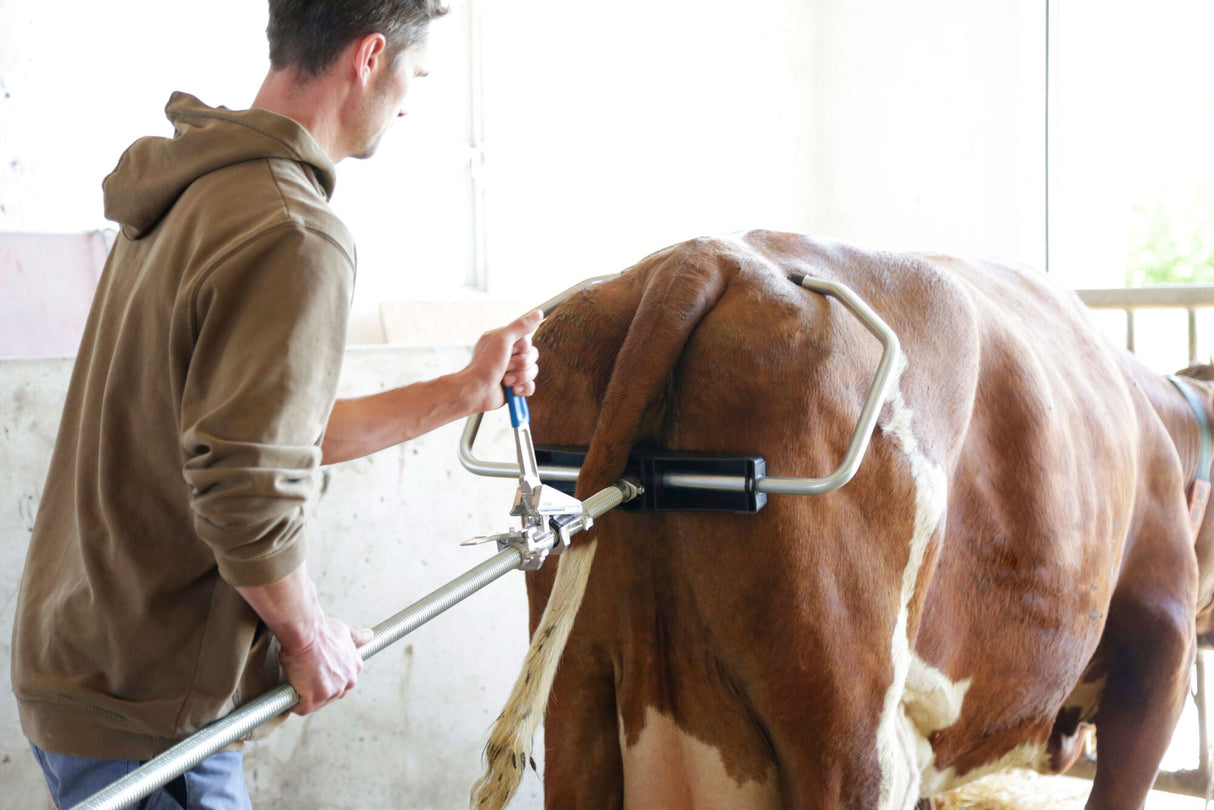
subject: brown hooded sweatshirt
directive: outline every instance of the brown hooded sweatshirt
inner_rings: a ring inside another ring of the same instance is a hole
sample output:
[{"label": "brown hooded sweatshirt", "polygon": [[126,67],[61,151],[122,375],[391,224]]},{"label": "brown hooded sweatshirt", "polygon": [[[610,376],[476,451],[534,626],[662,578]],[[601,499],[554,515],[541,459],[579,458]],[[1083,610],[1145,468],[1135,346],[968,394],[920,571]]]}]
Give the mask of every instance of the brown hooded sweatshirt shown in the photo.
[{"label": "brown hooded sweatshirt", "polygon": [[175,93],[165,109],[176,135],[141,139],[131,146],[104,184],[106,214],[122,228],[104,269],[79,351],[25,567],[14,625],[12,679],[24,732],[38,747],[61,754],[145,760],[278,682],[280,677],[265,628],[233,587],[275,583],[297,568],[306,556],[304,506],[316,496],[321,437],[331,410],[342,357],[355,268],[353,238],[327,205],[335,183],[334,166],[306,130],[288,118],[263,110],[211,109],[187,94]]}]

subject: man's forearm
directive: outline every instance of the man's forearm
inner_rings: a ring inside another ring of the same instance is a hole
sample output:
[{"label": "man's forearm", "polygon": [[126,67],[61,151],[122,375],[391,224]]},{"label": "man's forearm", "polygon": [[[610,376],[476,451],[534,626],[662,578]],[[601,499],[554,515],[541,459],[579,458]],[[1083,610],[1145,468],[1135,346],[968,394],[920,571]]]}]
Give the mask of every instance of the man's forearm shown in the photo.
[{"label": "man's forearm", "polygon": [[263,586],[237,586],[236,589],[265,623],[286,651],[291,651],[306,648],[312,644],[318,632],[319,625],[324,619],[314,584],[304,564],[279,582]]},{"label": "man's forearm", "polygon": [[412,439],[438,427],[467,416],[475,411],[469,387],[461,374],[451,374],[433,380],[417,383],[362,397],[337,400],[329,419],[322,445],[323,464],[330,464],[362,457]]},{"label": "man's forearm", "polygon": [[298,700],[292,711],[297,714],[306,714],[345,694],[355,685],[363,664],[357,646],[369,642],[373,636],[370,629],[359,630],[337,619],[325,616],[319,602],[314,584],[304,564],[282,580],[269,585],[253,587],[238,586],[237,590],[259,615],[281,644],[280,662],[287,680],[297,692]]}]

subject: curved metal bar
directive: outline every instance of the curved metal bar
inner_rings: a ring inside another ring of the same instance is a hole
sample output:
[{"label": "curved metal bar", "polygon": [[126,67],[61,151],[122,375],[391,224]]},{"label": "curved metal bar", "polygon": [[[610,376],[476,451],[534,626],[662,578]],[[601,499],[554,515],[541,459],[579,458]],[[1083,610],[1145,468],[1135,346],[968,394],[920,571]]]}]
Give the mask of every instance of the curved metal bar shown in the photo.
[{"label": "curved metal bar", "polygon": [[[467,419],[462,435],[459,450],[459,460],[468,471],[480,476],[510,478],[516,478],[522,473],[517,462],[496,462],[488,461],[475,457],[472,448],[484,414],[474,414]],[[618,277],[618,273],[591,277],[570,287],[536,307],[546,315],[574,294],[593,285]],[[538,470],[542,480],[557,481],[576,481],[578,470],[571,468],[541,467]]]},{"label": "curved metal bar", "polygon": [[[467,419],[461,438],[458,454],[460,462],[469,472],[481,476],[517,479],[521,473],[518,462],[493,462],[476,457],[472,449],[484,414],[474,414]],[[542,481],[577,481],[579,468],[565,467],[539,466],[538,472]]]},{"label": "curved metal bar", "polygon": [[584,289],[602,282],[619,277],[623,273],[612,273],[588,278],[568,288],[549,299],[536,308],[546,314],[550,312],[574,294]]},{"label": "curved metal bar", "polygon": [[809,290],[837,298],[877,339],[883,345],[883,353],[873,382],[842,462],[834,472],[822,478],[800,478],[766,477],[757,482],[756,487],[760,492],[783,494],[822,494],[834,491],[846,484],[855,474],[865,454],[881,408],[888,397],[894,369],[903,356],[898,338],[891,328],[861,299],[852,290],[842,283],[804,276],[800,280],[800,285]]},{"label": "curved metal bar", "polygon": [[[883,352],[871,387],[842,461],[835,471],[821,478],[763,477],[754,484],[757,491],[766,493],[807,495],[824,494],[839,489],[854,476],[866,452],[882,406],[888,398],[894,372],[903,356],[897,335],[872,309],[847,286],[838,282],[804,276],[797,283],[805,289],[835,298],[874,335],[883,347]],[[516,478],[520,473],[517,463],[488,461],[474,456],[473,447],[483,416],[478,414],[467,419],[459,447],[459,458],[462,465],[474,474],[493,477]],[[673,473],[663,477],[664,486],[731,491],[746,491],[746,480],[740,477],[680,474]],[[541,479],[553,481],[577,481],[578,468],[570,467],[540,467]],[[576,287],[554,300],[562,300],[573,292],[603,278],[599,277]]]}]

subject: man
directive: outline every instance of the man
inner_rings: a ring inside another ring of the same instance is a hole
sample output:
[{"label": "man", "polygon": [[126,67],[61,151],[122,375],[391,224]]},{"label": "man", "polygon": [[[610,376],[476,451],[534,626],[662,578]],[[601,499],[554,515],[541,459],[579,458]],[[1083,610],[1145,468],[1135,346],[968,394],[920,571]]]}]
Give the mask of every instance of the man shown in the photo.
[{"label": "man", "polygon": [[[341,159],[370,156],[402,106],[411,80],[424,75],[423,48],[429,21],[446,12],[435,0],[269,0],[271,68],[250,110],[212,109],[186,94],[174,94],[165,110],[177,130],[174,139],[143,138],[129,149],[104,184],[107,216],[121,224],[121,234],[108,259],[79,352],[22,582],[13,641],[13,682],[22,721],[58,806],[71,806],[286,677],[301,696],[295,711],[304,715],[347,693],[362,667],[357,649],[371,634],[325,615],[306,567],[305,505],[315,498],[317,465],[354,458],[408,440],[447,422],[503,404],[503,384],[526,396],[534,390],[537,355],[529,340],[539,313],[482,336],[467,367],[452,375],[359,399],[334,402],[355,272],[352,236],[327,206]],[[151,797],[152,807],[248,807],[238,751],[219,753]]]}]

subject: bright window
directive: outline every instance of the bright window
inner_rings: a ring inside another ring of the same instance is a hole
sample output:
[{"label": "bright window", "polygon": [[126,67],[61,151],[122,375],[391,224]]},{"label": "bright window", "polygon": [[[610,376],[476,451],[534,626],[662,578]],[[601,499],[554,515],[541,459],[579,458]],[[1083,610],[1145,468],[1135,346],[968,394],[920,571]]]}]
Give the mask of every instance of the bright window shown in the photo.
[{"label": "bright window", "polygon": [[1121,0],[1051,0],[1050,25],[1049,259],[1051,272],[1075,287],[1103,287],[1196,281],[1214,283],[1214,100],[1209,87],[1214,74],[1214,50],[1209,47],[1210,32],[1214,30],[1214,4],[1204,0]]},{"label": "bright window", "polygon": [[[1214,4],[1204,0],[1049,0],[1048,270],[1066,287],[1091,288],[1187,283],[1214,284],[1214,102],[1209,86],[1214,74],[1214,51],[1209,46],[1209,33],[1214,30]],[[1148,365],[1173,371],[1188,363],[1187,317],[1178,310],[1144,310],[1134,316],[1135,351]],[[1197,358],[1214,354],[1214,309],[1197,311]],[[1124,335],[1125,315],[1106,311],[1098,318],[1112,334]]]}]

